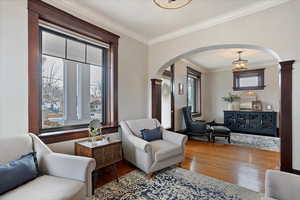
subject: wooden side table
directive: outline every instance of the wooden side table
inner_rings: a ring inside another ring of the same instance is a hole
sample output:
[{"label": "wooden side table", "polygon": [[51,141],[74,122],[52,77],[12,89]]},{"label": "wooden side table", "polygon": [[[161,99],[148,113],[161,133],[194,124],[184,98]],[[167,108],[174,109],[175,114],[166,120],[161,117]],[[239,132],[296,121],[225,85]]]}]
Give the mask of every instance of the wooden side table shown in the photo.
[{"label": "wooden side table", "polygon": [[96,169],[93,173],[93,192],[97,184],[96,183],[99,169],[109,166],[113,166],[114,172],[116,176],[116,177],[117,182],[118,180],[117,168],[116,163],[122,160],[122,149],[121,140],[117,139],[113,139],[107,140],[105,139],[100,141],[96,141],[93,143],[88,140],[80,141],[75,143],[75,154],[79,156],[84,156],[88,157],[93,158],[96,160]]}]

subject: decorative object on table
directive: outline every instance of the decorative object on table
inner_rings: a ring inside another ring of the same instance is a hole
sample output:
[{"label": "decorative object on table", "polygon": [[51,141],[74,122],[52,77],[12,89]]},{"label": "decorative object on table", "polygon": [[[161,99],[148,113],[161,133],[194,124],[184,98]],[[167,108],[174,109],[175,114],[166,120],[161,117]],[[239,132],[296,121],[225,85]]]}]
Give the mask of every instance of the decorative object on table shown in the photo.
[{"label": "decorative object on table", "polygon": [[233,110],[234,107],[233,106],[234,104],[232,103],[237,102],[237,104],[240,99],[241,98],[237,95],[233,94],[230,92],[229,91],[228,96],[222,97],[223,100],[228,103],[227,106],[227,110]]},{"label": "decorative object on table", "polygon": [[159,7],[165,9],[176,9],[181,8],[189,4],[192,0],[153,0],[154,3]]},{"label": "decorative object on table", "polygon": [[261,101],[252,101],[252,110],[257,111],[262,111],[262,105]]},{"label": "decorative object on table", "polygon": [[89,127],[89,132],[90,140],[93,144],[95,143],[97,139],[96,137],[100,135],[101,137],[101,125],[102,127],[100,120],[96,119],[94,119],[90,122]]},{"label": "decorative object on table", "polygon": [[95,198],[92,200],[113,200],[111,199],[134,200],[156,199],[165,200],[169,199],[210,200],[261,200],[263,195],[240,186],[219,180],[178,167],[171,167],[157,172],[154,179],[147,179],[144,173],[138,170],[135,170],[121,177],[119,183],[111,182],[97,189],[95,193]]},{"label": "decorative object on table", "polygon": [[252,103],[253,101],[257,101],[257,94],[253,91],[248,91],[241,93],[240,98],[240,110],[252,110]]},{"label": "decorative object on table", "polygon": [[178,83],[178,95],[184,95],[184,85],[182,83]]},{"label": "decorative object on table", "polygon": [[271,105],[266,105],[266,110],[269,111],[273,111],[273,106]]}]

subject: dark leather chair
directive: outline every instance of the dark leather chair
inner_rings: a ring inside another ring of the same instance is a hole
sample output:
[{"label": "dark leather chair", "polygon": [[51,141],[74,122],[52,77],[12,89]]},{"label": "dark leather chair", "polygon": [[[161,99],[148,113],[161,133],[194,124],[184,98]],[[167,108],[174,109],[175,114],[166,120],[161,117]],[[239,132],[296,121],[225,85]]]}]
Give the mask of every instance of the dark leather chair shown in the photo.
[{"label": "dark leather chair", "polygon": [[188,136],[204,136],[208,138],[208,141],[210,141],[210,135],[211,129],[209,128],[207,128],[207,123],[203,121],[199,121],[195,120],[192,119],[191,106],[187,106],[187,107],[182,108],[184,118],[186,126],[186,131],[185,131]]}]

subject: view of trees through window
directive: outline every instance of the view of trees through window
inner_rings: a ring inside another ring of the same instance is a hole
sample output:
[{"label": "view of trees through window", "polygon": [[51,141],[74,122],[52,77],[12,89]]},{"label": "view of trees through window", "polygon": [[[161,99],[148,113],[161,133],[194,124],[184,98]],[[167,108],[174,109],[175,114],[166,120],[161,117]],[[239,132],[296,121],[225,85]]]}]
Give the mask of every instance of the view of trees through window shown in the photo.
[{"label": "view of trees through window", "polygon": [[[102,57],[103,55],[102,49],[98,49],[92,46],[90,46],[88,51],[86,46],[84,46],[84,51],[81,51],[79,44],[88,45],[84,43],[80,43],[76,41],[72,41],[71,48],[65,45],[69,44],[61,39],[69,40],[69,39],[45,32],[43,40],[42,61],[42,103],[41,107],[42,113],[42,129],[56,128],[77,125],[84,125],[89,123],[91,119],[100,119],[102,122],[103,114],[103,71]],[[63,44],[67,50],[62,51],[61,48]],[[83,60],[79,60],[80,56],[84,58]],[[68,55],[73,57],[69,60]],[[81,52],[85,52],[83,56]]]}]

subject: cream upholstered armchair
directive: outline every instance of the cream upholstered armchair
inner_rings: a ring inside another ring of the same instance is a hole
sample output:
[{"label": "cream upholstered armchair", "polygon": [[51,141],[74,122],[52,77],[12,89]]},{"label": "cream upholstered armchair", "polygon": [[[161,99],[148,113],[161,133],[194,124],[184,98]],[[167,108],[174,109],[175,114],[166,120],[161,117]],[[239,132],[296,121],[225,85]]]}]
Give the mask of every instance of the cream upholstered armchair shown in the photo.
[{"label": "cream upholstered armchair", "polygon": [[153,129],[159,127],[160,123],[155,119],[141,119],[137,120],[122,121],[120,124],[122,131],[122,141],[124,156],[125,159],[130,162],[149,175],[156,171],[167,167],[175,164],[183,162],[184,158],[184,151],[185,145],[187,141],[187,136],[173,132],[162,129],[162,140],[157,140],[149,142],[142,139],[140,131],[144,129]]},{"label": "cream upholstered armchair", "polygon": [[300,176],[276,170],[269,170],[266,172],[265,191],[265,200],[299,200],[300,198]]},{"label": "cream upholstered armchair", "polygon": [[4,138],[0,138],[0,165],[6,164],[14,160],[18,159],[22,156],[35,150],[36,152],[39,169],[42,173],[42,175],[12,190],[0,195],[0,200],[14,200],[18,199],[27,200],[71,200],[80,200],[84,199],[92,194],[92,172],[95,168],[95,160],[91,158],[75,156],[57,153],[52,152],[38,137],[32,134],[24,134],[19,136]]}]

